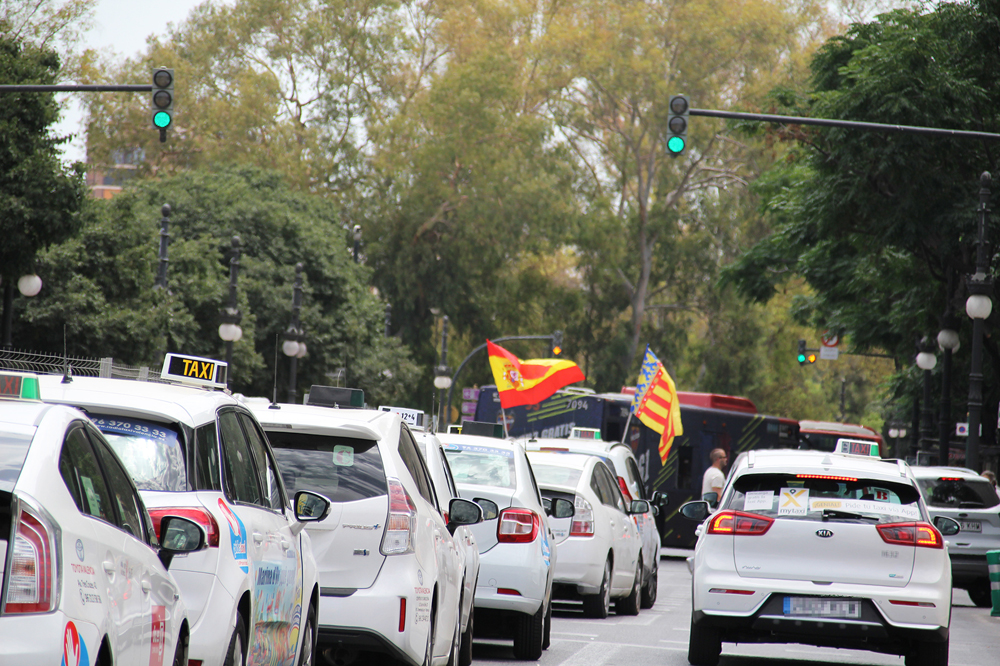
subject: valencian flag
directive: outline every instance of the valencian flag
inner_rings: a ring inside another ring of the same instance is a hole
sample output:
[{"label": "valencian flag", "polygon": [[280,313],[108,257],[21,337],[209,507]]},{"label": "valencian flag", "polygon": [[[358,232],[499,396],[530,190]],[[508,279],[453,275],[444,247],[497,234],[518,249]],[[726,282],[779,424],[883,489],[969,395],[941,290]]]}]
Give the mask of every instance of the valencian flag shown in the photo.
[{"label": "valencian flag", "polygon": [[558,359],[535,359],[521,360],[505,349],[487,340],[489,361],[496,384],[502,408],[535,404],[553,395],[558,389],[585,379],[584,373],[574,362]]},{"label": "valencian flag", "polygon": [[665,464],[675,437],[683,434],[679,402],[674,382],[659,360],[647,346],[631,408],[636,417],[648,427],[660,434],[659,453],[661,463]]}]

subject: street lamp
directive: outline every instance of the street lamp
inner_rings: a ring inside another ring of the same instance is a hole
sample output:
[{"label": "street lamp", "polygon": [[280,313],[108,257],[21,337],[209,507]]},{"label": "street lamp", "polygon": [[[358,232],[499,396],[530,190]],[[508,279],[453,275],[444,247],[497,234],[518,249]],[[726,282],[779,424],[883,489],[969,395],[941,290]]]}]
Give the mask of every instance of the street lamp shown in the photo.
[{"label": "street lamp", "polygon": [[916,357],[917,366],[923,371],[923,401],[918,452],[927,450],[932,440],[932,419],[931,394],[931,372],[937,364],[937,358],[933,352],[934,346],[929,337],[924,337],[918,345],[919,352]]},{"label": "street lamp", "polygon": [[937,342],[942,352],[942,386],[941,407],[939,423],[939,446],[938,465],[948,465],[950,456],[950,442],[952,429],[951,422],[951,370],[953,353],[958,350],[960,343],[958,331],[958,322],[953,313],[949,297],[949,303],[942,319],[942,329],[937,336]]},{"label": "street lamp", "polygon": [[302,287],[302,277],[303,265],[300,261],[295,267],[296,275],[293,290],[292,322],[284,333],[284,340],[281,351],[290,358],[290,368],[288,394],[288,402],[294,404],[296,400],[296,383],[297,361],[306,355],[307,351],[304,332],[301,327],[300,318]]},{"label": "street lamp", "polygon": [[362,237],[361,226],[356,224],[353,229],[353,259],[356,264],[359,263],[359,249]]},{"label": "street lamp", "polygon": [[982,352],[985,321],[992,311],[992,303],[990,296],[993,287],[992,278],[989,274],[989,262],[985,234],[986,221],[989,210],[991,176],[989,172],[983,172],[980,178],[980,198],[977,246],[976,273],[967,277],[966,284],[969,295],[966,305],[967,313],[973,320],[972,342],[968,404],[969,422],[969,431],[966,443],[966,455],[965,466],[979,473],[979,449],[983,378],[982,369]]},{"label": "street lamp", "polygon": [[[2,328],[3,348],[12,349],[13,304],[14,296],[14,288],[12,283],[4,284],[3,297],[3,315]],[[28,274],[18,278],[17,288],[21,295],[28,297],[35,297],[40,291],[43,284],[41,278],[35,274]]]},{"label": "street lamp", "polygon": [[440,363],[435,369],[434,387],[439,391],[438,397],[440,414],[439,421],[442,431],[447,427],[446,418],[446,411],[444,401],[444,392],[450,388],[452,383],[451,376],[451,371],[447,364],[447,334],[449,318],[446,314],[443,318]]},{"label": "street lamp", "polygon": [[220,314],[221,323],[218,330],[220,338],[225,342],[227,370],[227,385],[231,389],[233,376],[232,365],[233,343],[242,339],[242,330],[240,324],[242,315],[237,306],[237,283],[241,250],[239,236],[233,236],[231,242],[233,254],[230,260],[230,270],[229,299],[227,307],[223,308]]}]

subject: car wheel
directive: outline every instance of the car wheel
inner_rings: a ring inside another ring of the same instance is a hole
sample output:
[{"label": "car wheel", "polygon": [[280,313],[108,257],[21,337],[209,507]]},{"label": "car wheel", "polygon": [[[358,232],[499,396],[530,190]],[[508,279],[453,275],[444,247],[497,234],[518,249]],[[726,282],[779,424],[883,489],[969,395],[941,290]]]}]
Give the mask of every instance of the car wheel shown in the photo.
[{"label": "car wheel", "polygon": [[721,653],[721,634],[718,629],[710,627],[696,625],[692,619],[690,627],[688,658],[689,663],[695,666],[717,666]]},{"label": "car wheel", "polygon": [[915,642],[905,656],[905,666],[948,666],[949,658],[949,640],[942,642]]},{"label": "car wheel", "polygon": [[628,596],[620,599],[616,602],[615,606],[617,614],[634,616],[639,614],[640,610],[640,602],[642,582],[642,563],[640,558],[636,572],[632,588]]},{"label": "car wheel", "polygon": [[658,562],[659,558],[655,556],[650,575],[642,591],[641,608],[646,609],[652,608],[656,601],[658,590]]},{"label": "car wheel", "polygon": [[236,624],[231,639],[224,664],[224,666],[245,666],[247,639],[246,630],[242,616],[237,610],[236,619]]},{"label": "car wheel", "polygon": [[608,616],[610,608],[610,587],[611,563],[609,559],[605,563],[603,578],[600,590],[597,594],[583,596],[583,606],[585,616],[592,618],[602,619]]},{"label": "car wheel", "polygon": [[188,637],[187,633],[182,631],[179,635],[175,649],[175,654],[173,662],[173,666],[187,666],[188,646]]},{"label": "car wheel", "polygon": [[316,614],[314,606],[310,605],[305,626],[303,628],[303,637],[298,664],[301,666],[315,666],[316,626]]},{"label": "car wheel", "polygon": [[989,582],[984,583],[968,588],[967,591],[972,601],[977,607],[984,608],[992,607],[992,595]]},{"label": "car wheel", "polygon": [[544,620],[543,641],[542,645],[543,649],[548,649],[551,643],[552,604],[550,599],[548,603]]},{"label": "car wheel", "polygon": [[468,666],[472,663],[474,620],[474,605],[470,610],[470,614],[466,630],[462,636],[461,641],[461,645],[459,657],[459,666]]},{"label": "car wheel", "polygon": [[514,655],[516,659],[533,661],[539,659],[543,651],[544,616],[547,605],[543,602],[539,607],[538,611],[532,615],[522,614],[517,618],[513,646]]}]

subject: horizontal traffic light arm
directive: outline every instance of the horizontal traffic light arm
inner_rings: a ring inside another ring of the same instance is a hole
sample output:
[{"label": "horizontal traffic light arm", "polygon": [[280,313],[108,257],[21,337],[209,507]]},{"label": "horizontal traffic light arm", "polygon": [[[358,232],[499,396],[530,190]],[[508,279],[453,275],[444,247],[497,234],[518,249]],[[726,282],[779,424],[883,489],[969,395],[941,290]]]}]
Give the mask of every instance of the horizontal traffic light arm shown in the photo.
[{"label": "horizontal traffic light arm", "polygon": [[132,85],[122,84],[118,85],[90,84],[62,84],[58,85],[0,85],[0,93],[5,92],[150,92],[153,88],[152,84],[136,84]]}]

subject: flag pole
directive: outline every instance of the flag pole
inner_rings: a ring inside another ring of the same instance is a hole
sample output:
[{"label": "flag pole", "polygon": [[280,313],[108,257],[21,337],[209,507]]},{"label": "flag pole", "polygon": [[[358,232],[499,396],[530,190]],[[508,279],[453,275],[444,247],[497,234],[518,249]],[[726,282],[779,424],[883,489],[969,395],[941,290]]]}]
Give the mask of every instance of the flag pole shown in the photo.
[{"label": "flag pole", "polygon": [[505,439],[509,439],[509,434],[507,426],[507,421],[504,408],[502,406],[501,408]]},{"label": "flag pole", "polygon": [[625,439],[629,431],[628,429],[630,424],[631,419],[633,415],[633,412],[630,408],[630,411],[623,429],[622,436],[622,442],[628,444],[629,442]]}]

